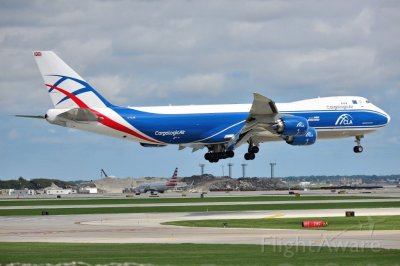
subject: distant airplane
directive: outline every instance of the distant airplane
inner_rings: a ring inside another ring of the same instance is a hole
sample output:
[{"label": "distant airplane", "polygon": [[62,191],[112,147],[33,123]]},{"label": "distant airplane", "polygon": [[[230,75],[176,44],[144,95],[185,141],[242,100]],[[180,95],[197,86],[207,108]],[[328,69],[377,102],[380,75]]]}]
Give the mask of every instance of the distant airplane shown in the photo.
[{"label": "distant airplane", "polygon": [[254,92],[253,104],[205,105],[138,107],[122,107],[111,104],[52,51],[39,51],[33,53],[55,108],[49,109],[44,116],[19,115],[25,117],[44,118],[51,124],[84,130],[138,142],[145,147],[160,147],[172,144],[178,145],[180,150],[189,146],[194,151],[207,148],[204,158],[210,162],[217,162],[221,159],[234,158],[234,150],[247,142],[248,148],[243,157],[247,160],[253,160],[258,152],[260,143],[271,141],[284,141],[289,145],[313,145],[317,139],[331,139],[349,137],[355,137],[354,153],[362,153],[361,139],[367,134],[387,125],[390,120],[389,115],[363,97],[352,96],[325,97],[278,104],[266,97]]},{"label": "distant airplane", "polygon": [[159,182],[145,183],[140,185],[134,189],[134,190],[137,195],[143,193],[150,191],[151,193],[156,192],[163,193],[167,190],[169,190],[174,189],[177,185],[178,168],[175,168],[174,172],[172,176],[168,181],[164,182]]}]

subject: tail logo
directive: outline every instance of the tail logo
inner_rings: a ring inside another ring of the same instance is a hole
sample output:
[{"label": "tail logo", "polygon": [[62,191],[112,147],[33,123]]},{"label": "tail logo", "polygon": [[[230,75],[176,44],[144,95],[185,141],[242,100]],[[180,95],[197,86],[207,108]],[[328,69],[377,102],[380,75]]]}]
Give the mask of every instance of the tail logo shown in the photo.
[{"label": "tail logo", "polygon": [[345,126],[349,126],[353,125],[353,118],[348,114],[343,114],[339,116],[335,123],[336,126],[341,126],[341,125]]},{"label": "tail logo", "polygon": [[[75,78],[64,76],[58,75],[54,75],[52,76],[60,77],[58,81],[51,86],[48,87],[50,87],[49,92],[52,92],[55,88],[60,86],[63,82],[74,82],[80,85],[77,85],[77,87],[82,87],[74,91],[70,91],[70,94],[77,96],[80,94],[84,93],[89,92],[93,93],[105,106],[111,106],[111,104],[104,98],[86,82]],[[69,99],[71,99],[70,95],[66,95],[66,96],[58,101],[55,105],[58,105],[63,102]]]},{"label": "tail logo", "polygon": [[170,187],[175,187],[177,184],[178,169],[177,167],[174,171],[172,178],[168,181],[167,186]]}]

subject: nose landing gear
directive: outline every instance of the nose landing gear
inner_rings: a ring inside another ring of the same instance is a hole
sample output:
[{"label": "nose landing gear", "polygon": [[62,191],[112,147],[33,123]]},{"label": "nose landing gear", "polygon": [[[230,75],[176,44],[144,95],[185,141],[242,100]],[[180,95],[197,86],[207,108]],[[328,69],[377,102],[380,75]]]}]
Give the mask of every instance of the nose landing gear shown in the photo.
[{"label": "nose landing gear", "polygon": [[355,141],[357,144],[358,145],[354,146],[353,150],[355,153],[359,153],[363,152],[363,147],[361,145],[361,140],[364,136],[362,134],[361,136],[357,136],[355,137],[356,139]]}]

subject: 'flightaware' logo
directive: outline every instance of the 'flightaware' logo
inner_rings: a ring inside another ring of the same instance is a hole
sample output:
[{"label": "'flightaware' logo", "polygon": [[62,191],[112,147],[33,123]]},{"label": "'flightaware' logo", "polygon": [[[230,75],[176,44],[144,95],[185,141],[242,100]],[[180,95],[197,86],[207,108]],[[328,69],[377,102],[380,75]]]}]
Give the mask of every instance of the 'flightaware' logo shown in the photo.
[{"label": "'flightaware' logo", "polygon": [[340,125],[347,126],[353,125],[353,118],[348,114],[343,114],[339,116],[335,123],[336,126]]}]

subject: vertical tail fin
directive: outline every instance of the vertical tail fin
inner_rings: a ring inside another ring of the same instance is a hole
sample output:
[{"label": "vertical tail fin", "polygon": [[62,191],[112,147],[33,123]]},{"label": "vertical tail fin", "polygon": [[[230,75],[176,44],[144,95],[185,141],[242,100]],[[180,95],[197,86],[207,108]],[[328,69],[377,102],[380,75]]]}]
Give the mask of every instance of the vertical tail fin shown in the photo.
[{"label": "vertical tail fin", "polygon": [[92,87],[87,82],[52,51],[35,51],[33,54],[51,98],[55,108],[63,109],[72,108],[109,107],[113,106]]},{"label": "vertical tail fin", "polygon": [[175,187],[177,184],[178,168],[179,167],[175,168],[173,175],[169,181],[167,182],[167,186],[170,187]]}]

